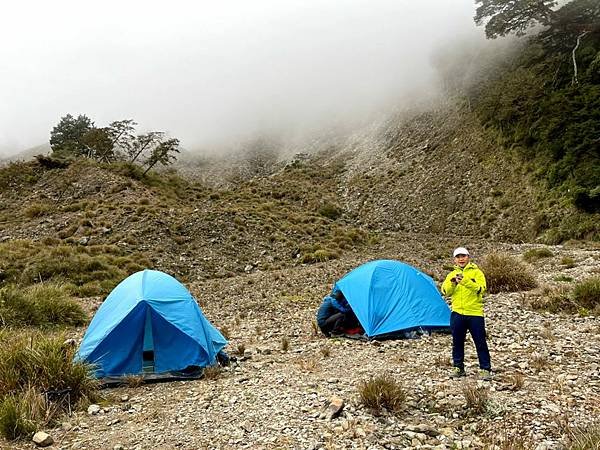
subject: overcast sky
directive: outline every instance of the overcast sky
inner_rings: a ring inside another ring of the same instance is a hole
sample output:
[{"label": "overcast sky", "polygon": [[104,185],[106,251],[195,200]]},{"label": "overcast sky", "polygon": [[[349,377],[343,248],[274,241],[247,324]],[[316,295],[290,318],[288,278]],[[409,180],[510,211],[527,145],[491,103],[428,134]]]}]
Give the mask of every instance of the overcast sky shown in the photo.
[{"label": "overcast sky", "polygon": [[183,147],[196,148],[225,139],[238,139],[257,131],[309,129],[354,119],[388,106],[400,104],[410,94],[419,96],[433,89],[430,55],[438,45],[463,34],[481,35],[473,26],[474,4],[472,0],[297,0],[148,1],[106,0],[102,2],[21,0],[3,3],[0,19],[0,151],[7,153],[47,142],[51,128],[67,113],[88,115],[99,127],[115,120],[133,118],[139,123],[138,131],[161,130],[181,139]]}]

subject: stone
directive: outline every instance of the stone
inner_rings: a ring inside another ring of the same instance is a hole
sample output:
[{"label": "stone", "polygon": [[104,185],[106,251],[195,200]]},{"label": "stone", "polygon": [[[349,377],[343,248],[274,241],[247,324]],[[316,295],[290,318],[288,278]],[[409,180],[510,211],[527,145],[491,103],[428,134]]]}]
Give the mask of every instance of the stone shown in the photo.
[{"label": "stone", "polygon": [[96,415],[101,411],[101,407],[100,406],[96,404],[93,404],[89,406],[87,410],[88,415]]},{"label": "stone", "polygon": [[328,420],[332,420],[340,415],[345,405],[344,400],[338,397],[331,398],[327,407],[326,413],[326,417]]},{"label": "stone", "polygon": [[54,439],[48,434],[42,431],[39,431],[34,434],[32,440],[37,446],[42,447],[46,447],[51,445],[54,443]]}]

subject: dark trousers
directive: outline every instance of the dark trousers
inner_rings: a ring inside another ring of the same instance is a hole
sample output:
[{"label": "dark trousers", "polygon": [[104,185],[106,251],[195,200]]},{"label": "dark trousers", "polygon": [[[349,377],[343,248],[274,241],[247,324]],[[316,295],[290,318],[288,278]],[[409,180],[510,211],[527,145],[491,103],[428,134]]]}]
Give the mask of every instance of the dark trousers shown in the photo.
[{"label": "dark trousers", "polygon": [[358,327],[359,323],[356,317],[352,312],[346,313],[339,312],[329,317],[320,327],[322,331],[326,336],[330,336],[332,332],[333,333],[343,333],[346,329]]},{"label": "dark trousers", "polygon": [[464,347],[467,331],[470,332],[476,348],[479,361],[480,369],[491,370],[491,363],[489,351],[486,340],[485,324],[484,317],[478,316],[472,316],[462,315],[452,311],[450,323],[453,341],[452,354],[454,366],[464,370]]}]

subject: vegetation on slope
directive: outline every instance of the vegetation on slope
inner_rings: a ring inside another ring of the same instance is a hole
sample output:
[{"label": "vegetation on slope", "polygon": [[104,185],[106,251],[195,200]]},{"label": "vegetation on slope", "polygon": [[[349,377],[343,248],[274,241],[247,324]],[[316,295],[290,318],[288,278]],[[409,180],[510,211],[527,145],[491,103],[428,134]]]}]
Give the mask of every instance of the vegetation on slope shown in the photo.
[{"label": "vegetation on slope", "polygon": [[[575,0],[554,12],[546,30],[530,38],[520,52],[494,69],[494,75],[471,92],[473,104],[483,123],[496,129],[503,145],[518,152],[530,165],[538,179],[542,180],[550,191],[548,203],[568,199],[582,214],[548,237],[548,241],[559,242],[568,238],[599,238],[598,219],[589,216],[600,212],[600,8],[592,0]],[[541,215],[538,220],[540,232],[554,225],[553,218]],[[491,36],[504,33],[492,29]]]}]

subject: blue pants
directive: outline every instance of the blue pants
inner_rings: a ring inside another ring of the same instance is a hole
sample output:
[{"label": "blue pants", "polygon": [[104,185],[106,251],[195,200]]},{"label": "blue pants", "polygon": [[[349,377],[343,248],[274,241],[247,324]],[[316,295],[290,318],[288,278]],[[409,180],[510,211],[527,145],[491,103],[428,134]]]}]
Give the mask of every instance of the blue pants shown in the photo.
[{"label": "blue pants", "polygon": [[451,312],[450,324],[453,341],[452,354],[454,366],[464,370],[464,347],[467,331],[470,332],[476,348],[479,361],[480,369],[491,370],[491,363],[489,351],[486,340],[485,324],[484,317],[462,315],[455,312]]}]

